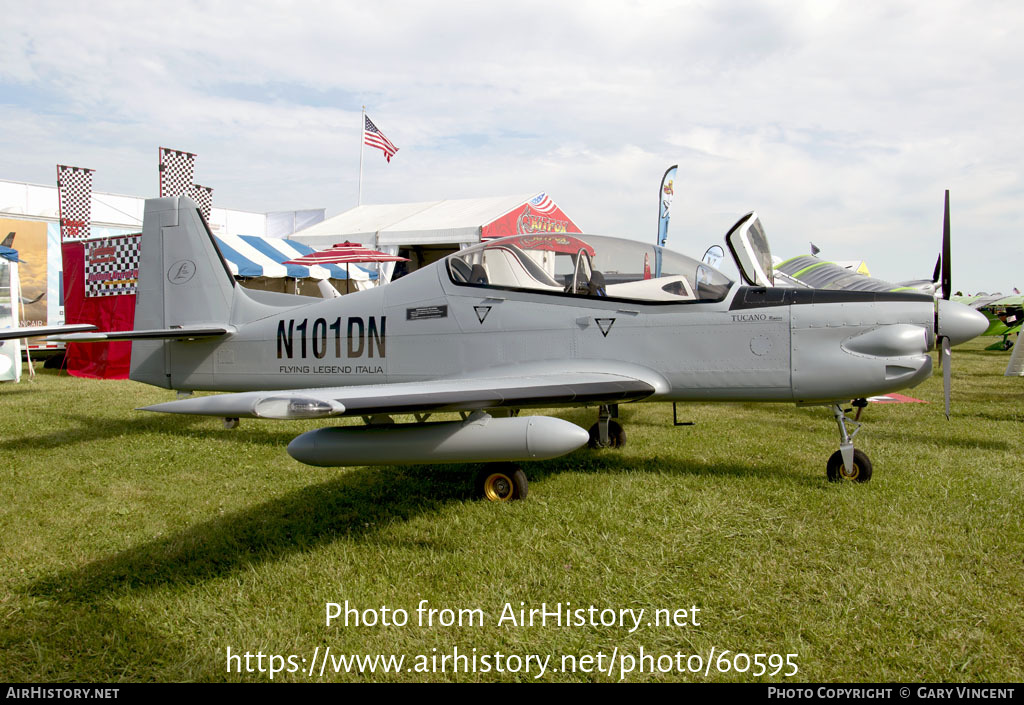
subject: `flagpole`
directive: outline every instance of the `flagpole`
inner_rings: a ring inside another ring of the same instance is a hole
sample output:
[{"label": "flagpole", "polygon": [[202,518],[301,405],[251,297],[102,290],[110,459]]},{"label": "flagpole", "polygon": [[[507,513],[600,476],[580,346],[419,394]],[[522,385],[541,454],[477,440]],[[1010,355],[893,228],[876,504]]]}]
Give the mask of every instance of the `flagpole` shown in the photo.
[{"label": "flagpole", "polygon": [[357,201],[357,206],[361,205],[362,180],[363,170],[363,151],[365,127],[365,104],[362,109],[359,135],[360,141],[359,177]]}]

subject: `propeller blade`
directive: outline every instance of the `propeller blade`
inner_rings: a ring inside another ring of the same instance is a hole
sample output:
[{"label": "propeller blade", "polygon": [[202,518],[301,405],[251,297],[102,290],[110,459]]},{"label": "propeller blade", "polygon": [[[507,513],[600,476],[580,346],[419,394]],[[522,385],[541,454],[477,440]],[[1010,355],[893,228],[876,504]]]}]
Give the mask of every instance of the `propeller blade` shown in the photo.
[{"label": "propeller blade", "polygon": [[950,241],[950,219],[949,190],[945,190],[945,201],[943,231],[942,256],[941,255],[942,295],[944,299],[949,300],[952,292],[951,280]]},{"label": "propeller blade", "polygon": [[948,421],[950,417],[951,407],[951,346],[949,338],[943,336],[941,344],[941,350],[940,361],[942,366],[943,376],[943,384],[945,408],[945,414]]},{"label": "propeller blade", "polygon": [[941,252],[937,259],[931,280],[933,284],[937,284],[940,280],[941,273],[942,257]]}]

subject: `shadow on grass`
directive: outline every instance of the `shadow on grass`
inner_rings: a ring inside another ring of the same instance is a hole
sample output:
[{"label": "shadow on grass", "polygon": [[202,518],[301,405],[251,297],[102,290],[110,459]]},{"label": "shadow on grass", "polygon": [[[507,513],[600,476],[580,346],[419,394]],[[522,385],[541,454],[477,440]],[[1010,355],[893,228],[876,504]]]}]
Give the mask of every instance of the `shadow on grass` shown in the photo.
[{"label": "shadow on grass", "polygon": [[15,451],[51,449],[72,444],[86,443],[143,431],[158,431],[179,432],[203,421],[202,417],[187,417],[172,420],[177,422],[170,428],[164,419],[109,419],[64,413],[60,413],[62,428],[56,432],[51,429],[42,431],[35,435],[7,438],[0,442],[0,450]]},{"label": "shadow on grass", "polygon": [[880,429],[876,434],[876,438],[889,440],[898,439],[901,443],[910,441],[915,442],[923,446],[958,447],[968,449],[982,449],[990,451],[1002,451],[1009,452],[1020,444],[1016,441],[1002,440],[998,437],[990,438],[964,437],[923,433],[909,433],[899,430],[891,430]]},{"label": "shadow on grass", "polygon": [[465,473],[442,472],[416,477],[406,469],[381,468],[377,470],[359,469],[333,480],[303,488],[236,513],[206,521],[172,536],[152,541],[67,573],[40,580],[30,586],[30,592],[40,596],[59,596],[82,601],[93,599],[100,593],[200,581],[220,576],[255,562],[270,560],[329,541],[337,537],[357,537],[375,531],[377,525],[438,510],[444,503],[468,497],[472,486]]},{"label": "shadow on grass", "polygon": [[234,441],[272,446],[284,447],[297,435],[306,429],[268,431],[266,426],[251,425],[229,430],[212,425],[209,417],[178,415],[149,414],[127,420],[120,418],[104,418],[62,413],[61,421],[64,425],[58,433],[51,430],[33,435],[8,438],[0,442],[0,450],[9,451],[44,450],[124,436],[148,433],[169,436],[183,436],[191,438]]},{"label": "shadow on grass", "polygon": [[[1003,413],[985,412],[979,412],[966,414],[966,416],[986,421],[1004,423],[1020,423],[1024,418],[1024,412],[1013,410],[1007,410]],[[1015,436],[1017,445],[1020,443],[1019,436]]]},{"label": "shadow on grass", "polygon": [[[133,671],[131,679],[162,678],[220,680],[227,677],[218,654],[185,656],[182,646],[119,605],[119,596],[134,592],[198,584],[250,569],[253,564],[274,561],[342,538],[375,540],[382,526],[440,512],[445,506],[472,498],[475,464],[401,467],[357,468],[333,479],[305,487],[227,515],[209,519],[170,536],[153,540],[77,568],[37,579],[26,590],[38,602],[15,621],[0,627],[0,645],[23,671],[21,680],[110,680],[128,664],[152,664],[151,672]],[[769,464],[669,462],[656,457],[636,458],[615,450],[593,452],[585,449],[552,461],[523,464],[532,482],[568,472],[604,475],[647,473],[677,476],[710,476],[759,480],[778,476],[782,468]],[[255,427],[247,432],[204,429],[197,431],[182,421],[173,424],[175,431],[242,442],[279,443],[294,432],[266,433]],[[793,482],[819,487],[823,480],[787,468]]]},{"label": "shadow on grass", "polygon": [[[478,464],[367,468],[358,468],[330,481],[311,485],[236,513],[208,520],[169,537],[154,540],[74,570],[38,580],[27,588],[35,596],[88,602],[106,593],[198,582],[220,577],[258,562],[270,561],[341,538],[356,538],[376,534],[377,527],[440,511],[446,504],[473,498],[473,480]],[[671,464],[654,460],[636,465],[614,451],[579,451],[556,461],[523,464],[533,482],[564,472],[604,473],[647,472],[676,475],[711,475],[723,477],[766,478],[778,474],[778,468],[728,464]],[[793,472],[793,480],[817,486],[821,479]]]},{"label": "shadow on grass", "polygon": [[32,393],[36,393],[38,390],[34,389],[31,382],[24,381],[16,385],[0,384],[0,402],[11,397]]}]

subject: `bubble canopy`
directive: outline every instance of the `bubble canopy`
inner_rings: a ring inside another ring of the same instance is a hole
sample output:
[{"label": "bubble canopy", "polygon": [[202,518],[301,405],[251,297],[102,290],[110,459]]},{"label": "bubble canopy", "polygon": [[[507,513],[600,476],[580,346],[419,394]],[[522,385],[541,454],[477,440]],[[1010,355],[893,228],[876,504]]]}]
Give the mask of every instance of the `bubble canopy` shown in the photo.
[{"label": "bubble canopy", "polygon": [[725,297],[733,282],[718,270],[688,256],[654,245],[632,240],[583,234],[544,233],[533,235],[521,235],[486,241],[449,256],[446,261],[449,275],[454,284],[508,290],[521,290],[646,302],[674,303],[719,301]]}]

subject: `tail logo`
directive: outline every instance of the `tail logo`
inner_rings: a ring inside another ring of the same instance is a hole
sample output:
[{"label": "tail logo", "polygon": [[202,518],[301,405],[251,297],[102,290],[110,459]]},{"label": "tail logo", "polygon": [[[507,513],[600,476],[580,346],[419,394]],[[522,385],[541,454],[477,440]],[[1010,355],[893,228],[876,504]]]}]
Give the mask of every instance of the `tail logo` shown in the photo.
[{"label": "tail logo", "polygon": [[172,264],[167,273],[168,282],[178,285],[184,284],[191,280],[196,272],[196,266],[194,262],[190,260],[182,260]]}]

